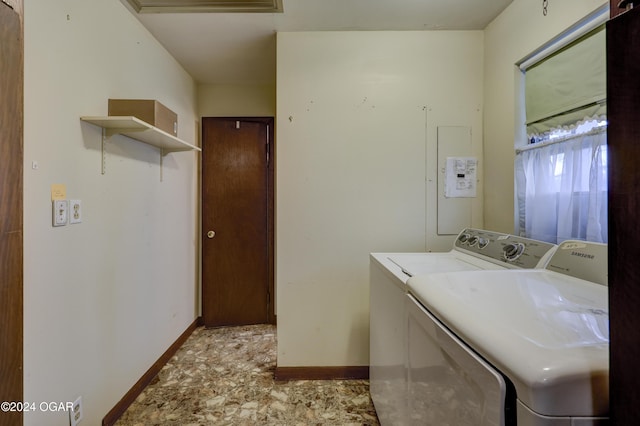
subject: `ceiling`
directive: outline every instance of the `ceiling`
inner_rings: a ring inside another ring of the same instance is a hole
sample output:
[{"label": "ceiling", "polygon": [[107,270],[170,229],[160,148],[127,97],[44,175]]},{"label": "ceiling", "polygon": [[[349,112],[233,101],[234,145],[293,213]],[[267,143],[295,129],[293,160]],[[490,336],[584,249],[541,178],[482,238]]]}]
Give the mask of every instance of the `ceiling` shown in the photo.
[{"label": "ceiling", "polygon": [[438,30],[482,30],[514,0],[282,0],[284,13],[175,13],[137,13],[126,0],[122,1],[159,42],[164,46],[199,84],[222,84],[226,85],[247,84],[275,85],[276,44],[275,33],[281,31],[321,31]]}]

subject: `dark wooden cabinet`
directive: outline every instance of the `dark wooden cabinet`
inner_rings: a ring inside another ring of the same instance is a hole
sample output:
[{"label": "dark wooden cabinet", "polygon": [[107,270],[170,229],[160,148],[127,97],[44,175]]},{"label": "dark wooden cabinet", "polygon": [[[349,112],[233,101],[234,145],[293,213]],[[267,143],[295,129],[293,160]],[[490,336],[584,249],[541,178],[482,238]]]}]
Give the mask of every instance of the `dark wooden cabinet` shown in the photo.
[{"label": "dark wooden cabinet", "polygon": [[607,23],[607,98],[608,122],[609,236],[610,353],[610,404],[613,425],[637,425],[640,406],[640,244],[638,240],[638,217],[640,210],[640,78],[640,8],[635,8],[618,15]]}]

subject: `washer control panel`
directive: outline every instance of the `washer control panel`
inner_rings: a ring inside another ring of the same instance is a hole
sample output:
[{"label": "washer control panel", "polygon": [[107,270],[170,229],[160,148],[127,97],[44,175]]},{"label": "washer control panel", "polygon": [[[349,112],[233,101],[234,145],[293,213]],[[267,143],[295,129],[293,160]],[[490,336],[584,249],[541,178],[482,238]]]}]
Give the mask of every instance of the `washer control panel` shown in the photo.
[{"label": "washer control panel", "polygon": [[545,266],[556,245],[549,243],[497,232],[467,228],[458,235],[453,248],[483,259],[511,268],[536,268]]}]

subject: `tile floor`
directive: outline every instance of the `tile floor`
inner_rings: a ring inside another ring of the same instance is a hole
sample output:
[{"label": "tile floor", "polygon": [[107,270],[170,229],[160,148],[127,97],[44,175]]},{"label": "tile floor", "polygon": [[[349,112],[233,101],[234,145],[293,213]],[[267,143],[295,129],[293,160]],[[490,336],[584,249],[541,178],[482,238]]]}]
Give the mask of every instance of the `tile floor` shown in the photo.
[{"label": "tile floor", "polygon": [[116,424],[116,426],[183,425],[379,425],[369,392],[368,380],[297,381],[275,382],[273,376],[276,363],[276,328],[272,324],[212,329],[198,328],[194,332],[148,387],[144,390]]}]

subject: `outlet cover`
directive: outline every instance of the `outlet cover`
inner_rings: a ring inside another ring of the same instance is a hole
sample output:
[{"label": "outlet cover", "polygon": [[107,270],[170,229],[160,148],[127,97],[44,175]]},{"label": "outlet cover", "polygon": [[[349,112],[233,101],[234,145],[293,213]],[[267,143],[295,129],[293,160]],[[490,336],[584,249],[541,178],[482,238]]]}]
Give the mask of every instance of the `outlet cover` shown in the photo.
[{"label": "outlet cover", "polygon": [[69,223],[73,224],[82,223],[82,205],[80,200],[69,200]]},{"label": "outlet cover", "polygon": [[82,397],[80,396],[74,401],[72,409],[69,412],[70,422],[70,426],[74,426],[78,425],[83,418]]}]

